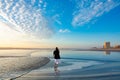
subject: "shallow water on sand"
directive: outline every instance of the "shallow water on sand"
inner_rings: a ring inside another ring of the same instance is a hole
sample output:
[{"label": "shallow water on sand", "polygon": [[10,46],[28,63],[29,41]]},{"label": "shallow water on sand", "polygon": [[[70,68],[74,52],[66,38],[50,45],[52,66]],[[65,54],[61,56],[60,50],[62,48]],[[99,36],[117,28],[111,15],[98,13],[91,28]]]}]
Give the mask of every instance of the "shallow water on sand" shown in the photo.
[{"label": "shallow water on sand", "polygon": [[34,69],[36,69],[42,66],[48,62],[49,60],[48,58],[44,57],[39,57],[41,56],[37,57],[34,57],[30,56],[30,54],[35,52],[37,51],[29,50],[1,50],[0,53],[0,80],[8,79],[20,76],[25,74],[29,72]]},{"label": "shallow water on sand", "polygon": [[[66,77],[67,77],[66,79],[70,78],[68,77],[79,78],[84,78],[92,76],[91,78],[94,80],[93,77],[94,76],[95,78],[101,76],[100,78],[103,79],[104,76],[102,75],[105,74],[107,76],[119,75],[117,76],[116,77],[116,78],[120,78],[119,76],[120,76],[120,52],[113,52],[95,51],[79,51],[65,50],[61,50],[60,52],[61,58],[60,63],[58,67],[58,68],[60,71],[59,75],[57,75],[57,77],[61,77],[60,80],[61,80]],[[38,68],[40,69],[33,70],[29,73],[27,75],[21,76],[23,77],[16,79],[19,80],[37,80],[37,78],[40,79],[42,78],[47,80],[47,78],[54,80],[56,77],[54,70],[54,62],[52,50],[20,50],[9,50],[7,51],[3,50],[5,51],[0,51],[0,56],[24,56],[41,57],[49,57],[51,61],[46,65],[45,66]],[[105,78],[107,78],[106,76]]]},{"label": "shallow water on sand", "polygon": [[97,79],[102,80],[100,79],[104,80],[108,79],[109,80],[116,79],[120,79],[120,52],[114,52],[108,53],[100,51],[68,51],[62,50],[61,53],[61,57],[60,64],[58,66],[59,71],[56,75],[56,72],[54,72],[54,60],[52,56],[52,51],[43,51],[39,52],[39,51],[32,54],[30,55],[35,56],[42,56],[40,55],[41,53],[43,57],[44,56],[48,56],[51,60],[48,64],[38,69],[32,71],[26,75],[16,80],[36,80],[40,79],[47,80],[64,80],[64,79],[71,80],[80,80],[78,79],[87,80],[95,80]]},{"label": "shallow water on sand", "polygon": [[[89,60],[96,61],[109,62],[120,61],[120,52],[112,52],[98,51],[79,51],[65,50],[61,50],[60,54],[62,59],[66,59],[81,60],[87,60],[91,61]],[[46,51],[41,51],[35,52],[32,54],[30,55],[35,56],[47,56],[51,58],[53,58],[53,54],[52,51],[48,51],[50,50]]]}]

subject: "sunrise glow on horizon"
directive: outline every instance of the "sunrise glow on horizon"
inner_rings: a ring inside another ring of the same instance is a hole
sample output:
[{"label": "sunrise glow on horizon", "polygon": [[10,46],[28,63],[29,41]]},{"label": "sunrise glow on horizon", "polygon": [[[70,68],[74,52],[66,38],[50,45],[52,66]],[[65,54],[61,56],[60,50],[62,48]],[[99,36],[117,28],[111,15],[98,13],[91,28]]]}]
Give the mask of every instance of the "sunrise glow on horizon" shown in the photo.
[{"label": "sunrise glow on horizon", "polygon": [[1,0],[0,3],[0,47],[15,47],[36,48],[53,48],[57,46],[61,48],[85,48],[98,47],[102,47],[104,42],[108,41],[111,42],[111,45],[116,45],[120,44],[120,36],[119,38],[120,32],[120,0],[62,0],[64,1],[58,0],[8,0]]}]

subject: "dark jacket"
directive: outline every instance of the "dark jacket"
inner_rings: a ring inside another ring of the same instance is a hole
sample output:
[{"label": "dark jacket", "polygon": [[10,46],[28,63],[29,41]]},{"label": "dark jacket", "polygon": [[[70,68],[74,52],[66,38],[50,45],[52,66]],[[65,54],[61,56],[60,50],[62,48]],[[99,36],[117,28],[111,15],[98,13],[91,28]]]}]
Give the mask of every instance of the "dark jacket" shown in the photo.
[{"label": "dark jacket", "polygon": [[57,49],[53,52],[54,58],[55,59],[60,59],[60,57],[59,50]]}]

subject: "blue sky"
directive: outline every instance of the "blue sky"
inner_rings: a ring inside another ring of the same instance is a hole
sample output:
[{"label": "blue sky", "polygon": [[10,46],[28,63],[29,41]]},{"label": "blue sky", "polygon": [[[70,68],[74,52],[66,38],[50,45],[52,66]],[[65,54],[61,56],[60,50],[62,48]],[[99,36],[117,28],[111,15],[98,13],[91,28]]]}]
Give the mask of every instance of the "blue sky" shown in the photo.
[{"label": "blue sky", "polygon": [[55,47],[57,46],[63,48],[85,48],[98,47],[102,47],[103,43],[106,41],[110,41],[112,46],[119,44],[120,44],[120,36],[119,38],[120,32],[120,0],[1,0],[0,3],[0,34],[1,42],[0,40],[2,46],[10,46],[14,43],[13,47],[14,46],[21,47],[21,46],[28,47]]}]

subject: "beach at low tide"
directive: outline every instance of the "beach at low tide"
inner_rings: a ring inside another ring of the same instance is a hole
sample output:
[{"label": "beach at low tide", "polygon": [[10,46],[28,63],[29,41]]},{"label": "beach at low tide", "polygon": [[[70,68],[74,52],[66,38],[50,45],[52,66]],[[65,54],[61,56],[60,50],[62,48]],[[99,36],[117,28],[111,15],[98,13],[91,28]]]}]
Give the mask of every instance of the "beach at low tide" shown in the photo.
[{"label": "beach at low tide", "polygon": [[[29,53],[24,53],[24,52],[21,54],[22,53],[18,54],[13,54],[15,53],[19,53],[17,52],[12,53],[14,52],[12,52],[12,51],[8,53],[8,51],[4,51],[4,55],[2,52],[0,55],[1,55],[0,58],[0,80],[7,80],[14,79],[26,74],[35,69],[39,68],[44,65],[50,61],[49,58],[45,57],[39,57],[41,56],[37,57],[33,57],[29,55],[27,54]],[[26,51],[30,53],[29,54],[33,53],[33,51]]]},{"label": "beach at low tide", "polygon": [[[11,58],[12,57],[7,57],[6,59],[8,62],[13,64],[17,62],[17,66],[15,68],[15,65],[13,70],[12,68],[12,71],[7,70],[8,73],[7,74],[9,73],[9,77],[10,75],[14,76],[13,78],[12,76],[11,79],[16,80],[119,80],[120,78],[120,56],[119,52],[113,52],[109,54],[103,53],[105,52],[91,51],[61,51],[61,58],[60,63],[58,67],[58,68],[60,72],[56,73],[54,70],[54,60],[52,56],[52,51],[38,51],[40,50],[36,51],[29,52],[30,54],[31,55],[26,54],[23,56],[19,55],[19,57],[13,57],[12,61]],[[10,79],[10,78],[6,78],[6,79]],[[6,74],[3,75],[6,76]],[[2,57],[1,60],[2,62]],[[25,51],[24,53],[26,53]],[[5,71],[4,69],[3,71]],[[18,75],[19,73],[19,77]]]},{"label": "beach at low tide", "polygon": [[42,67],[39,69],[34,70],[27,74],[22,76],[22,77],[15,79],[18,80],[116,80],[120,79],[120,66],[119,62],[107,63],[105,61],[105,63],[94,61],[78,60],[68,60],[62,59],[64,60],[61,60],[66,62],[61,62],[59,66],[59,70],[61,71],[56,74],[54,71],[53,64],[54,66],[53,62],[55,61],[52,60],[46,65],[43,67]]}]

